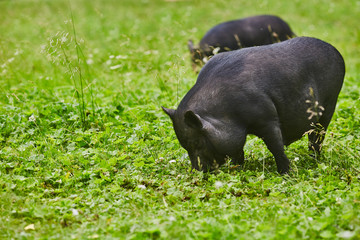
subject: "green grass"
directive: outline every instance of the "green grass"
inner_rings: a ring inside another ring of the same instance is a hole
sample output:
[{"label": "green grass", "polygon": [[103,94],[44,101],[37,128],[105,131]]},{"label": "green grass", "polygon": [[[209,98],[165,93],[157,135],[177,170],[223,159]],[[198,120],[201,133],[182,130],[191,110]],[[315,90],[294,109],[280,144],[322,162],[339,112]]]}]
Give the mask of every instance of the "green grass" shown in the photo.
[{"label": "green grass", "polygon": [[[354,0],[345,1],[327,0],[277,1],[273,0],[255,1],[222,0],[210,1],[115,0],[99,1],[25,0],[17,1],[3,0],[0,6],[0,239],[360,239],[360,59],[359,2]],[[292,161],[292,173],[288,176],[277,175],[274,158],[259,138],[249,137],[245,147],[246,163],[238,172],[224,165],[217,173],[207,174],[191,171],[188,157],[177,141],[170,121],[159,106],[175,107],[196,80],[196,74],[192,72],[186,42],[190,38],[197,42],[210,27],[222,21],[263,13],[277,14],[287,21],[298,36],[313,36],[331,43],[343,54],[347,69],[345,81],[334,116],[328,131],[320,160],[314,160],[308,154],[306,137],[287,148],[286,153]]]}]

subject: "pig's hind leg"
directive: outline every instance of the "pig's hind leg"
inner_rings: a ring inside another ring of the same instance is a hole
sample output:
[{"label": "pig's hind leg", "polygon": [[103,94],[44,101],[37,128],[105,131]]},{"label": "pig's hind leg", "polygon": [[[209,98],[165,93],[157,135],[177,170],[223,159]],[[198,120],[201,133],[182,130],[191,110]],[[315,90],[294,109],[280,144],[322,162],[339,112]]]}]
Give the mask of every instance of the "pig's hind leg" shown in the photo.
[{"label": "pig's hind leg", "polygon": [[312,123],[311,129],[308,134],[309,145],[309,150],[314,152],[315,156],[315,157],[319,155],[322,147],[322,144],[325,138],[326,130],[331,120],[334,110],[335,109],[325,109],[325,110],[317,123]]},{"label": "pig's hind leg", "polygon": [[316,123],[313,128],[312,128],[308,134],[309,145],[308,146],[309,150],[314,152],[315,156],[315,157],[319,155],[321,150],[323,139],[324,141],[325,135],[325,130],[323,126],[319,123]]}]

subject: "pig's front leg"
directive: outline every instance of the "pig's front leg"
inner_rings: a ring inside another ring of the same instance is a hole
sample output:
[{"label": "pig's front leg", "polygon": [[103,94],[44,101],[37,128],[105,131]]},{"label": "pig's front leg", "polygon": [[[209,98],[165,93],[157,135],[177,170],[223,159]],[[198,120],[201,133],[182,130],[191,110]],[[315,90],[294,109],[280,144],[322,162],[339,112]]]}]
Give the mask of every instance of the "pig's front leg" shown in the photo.
[{"label": "pig's front leg", "polygon": [[231,163],[236,166],[237,165],[243,165],[244,163],[244,152],[242,148],[241,151],[237,154],[235,155],[237,156],[233,156],[232,159]]},{"label": "pig's front leg", "polygon": [[261,137],[272,154],[274,155],[277,167],[277,171],[281,174],[285,174],[289,172],[290,166],[290,162],[286,155],[285,156],[284,147],[281,131],[279,125],[276,123],[272,123],[274,124],[270,124],[265,127],[259,132],[259,136]]}]

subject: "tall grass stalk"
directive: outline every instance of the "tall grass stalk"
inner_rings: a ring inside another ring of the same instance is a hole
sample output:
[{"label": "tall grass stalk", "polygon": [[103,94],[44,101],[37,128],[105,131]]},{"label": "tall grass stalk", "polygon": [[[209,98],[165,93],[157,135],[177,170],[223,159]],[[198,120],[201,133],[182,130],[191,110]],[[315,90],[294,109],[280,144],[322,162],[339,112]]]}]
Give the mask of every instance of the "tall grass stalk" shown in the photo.
[{"label": "tall grass stalk", "polygon": [[[70,60],[66,53],[65,49],[61,46],[65,59],[68,69],[70,72],[72,77],[75,90],[75,95],[79,102],[78,108],[81,122],[84,129],[88,127],[87,115],[86,108],[85,89],[86,87],[89,91],[90,95],[90,100],[92,112],[91,117],[92,115],[92,121],[94,121],[96,116],[94,96],[91,82],[90,81],[90,72],[89,67],[86,61],[86,58],[80,45],[78,41],[73,13],[72,11],[70,1],[69,3],[69,8],[71,20],[71,24],[76,52],[76,65],[74,66],[72,65]],[[82,65],[84,69],[84,74],[82,69]]]}]

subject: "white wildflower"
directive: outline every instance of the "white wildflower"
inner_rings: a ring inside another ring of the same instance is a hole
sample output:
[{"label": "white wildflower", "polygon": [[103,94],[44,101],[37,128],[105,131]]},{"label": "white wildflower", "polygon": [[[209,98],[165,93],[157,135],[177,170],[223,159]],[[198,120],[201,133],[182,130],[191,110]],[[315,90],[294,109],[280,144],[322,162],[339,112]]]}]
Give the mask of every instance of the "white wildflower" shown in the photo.
[{"label": "white wildflower", "polygon": [[79,211],[76,209],[72,209],[72,212],[73,216],[78,216],[79,215]]},{"label": "white wildflower", "polygon": [[140,189],[146,189],[146,186],[144,185],[138,185],[137,187]]},{"label": "white wildflower", "polygon": [[29,224],[31,225],[27,225],[25,228],[24,226],[24,230],[35,230],[35,225],[33,224]]},{"label": "white wildflower", "polygon": [[216,181],[215,184],[215,188],[217,188],[217,189],[222,187],[223,185],[223,183],[219,181]]},{"label": "white wildflower", "polygon": [[113,70],[117,69],[121,67],[121,65],[114,65],[116,66],[111,66],[110,69]]},{"label": "white wildflower", "polygon": [[66,37],[68,37],[68,33],[64,34],[60,39],[60,43],[62,44],[66,42],[67,42],[68,38]]},{"label": "white wildflower", "polygon": [[31,122],[35,122],[36,120],[35,116],[33,115],[31,115],[28,120]]}]

